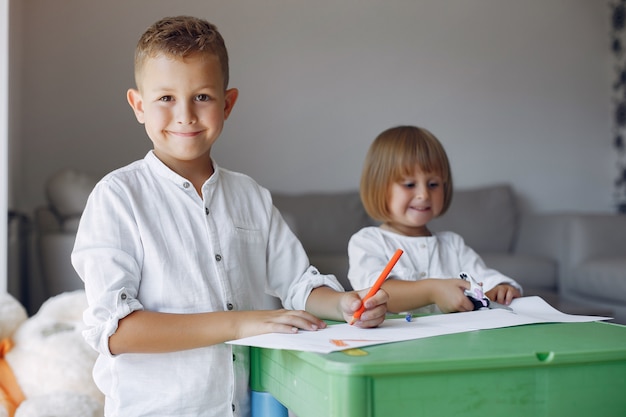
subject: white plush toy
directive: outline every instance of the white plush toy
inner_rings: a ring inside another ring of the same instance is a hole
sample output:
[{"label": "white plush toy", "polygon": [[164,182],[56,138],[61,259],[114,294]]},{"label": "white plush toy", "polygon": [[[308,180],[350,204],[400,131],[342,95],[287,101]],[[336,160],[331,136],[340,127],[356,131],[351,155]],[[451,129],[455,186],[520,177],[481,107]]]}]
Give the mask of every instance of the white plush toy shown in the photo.
[{"label": "white plush toy", "polygon": [[[0,339],[11,338],[14,346],[5,354],[6,363],[12,372],[24,398],[15,411],[15,417],[41,417],[45,416],[66,417],[102,417],[104,398],[92,380],[92,370],[97,353],[86,344],[81,333],[84,328],[82,314],[87,306],[84,290],[78,290],[61,294],[48,299],[34,316],[27,319],[23,307],[9,294],[0,295]],[[12,416],[10,407],[3,407],[0,400],[0,417]]]}]

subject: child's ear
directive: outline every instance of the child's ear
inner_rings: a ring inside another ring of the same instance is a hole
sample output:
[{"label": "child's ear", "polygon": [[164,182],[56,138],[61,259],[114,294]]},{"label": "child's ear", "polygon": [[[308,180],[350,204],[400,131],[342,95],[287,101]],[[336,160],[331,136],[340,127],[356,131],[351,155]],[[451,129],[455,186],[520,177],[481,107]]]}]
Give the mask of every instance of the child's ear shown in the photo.
[{"label": "child's ear", "polygon": [[230,114],[231,113],[239,94],[238,89],[234,88],[226,90],[225,95],[224,113],[224,117],[225,121],[229,116]]},{"label": "child's ear", "polygon": [[141,95],[139,91],[135,89],[129,89],[127,92],[127,99],[129,104],[133,110],[136,117],[139,123],[144,124],[144,116],[143,103]]}]

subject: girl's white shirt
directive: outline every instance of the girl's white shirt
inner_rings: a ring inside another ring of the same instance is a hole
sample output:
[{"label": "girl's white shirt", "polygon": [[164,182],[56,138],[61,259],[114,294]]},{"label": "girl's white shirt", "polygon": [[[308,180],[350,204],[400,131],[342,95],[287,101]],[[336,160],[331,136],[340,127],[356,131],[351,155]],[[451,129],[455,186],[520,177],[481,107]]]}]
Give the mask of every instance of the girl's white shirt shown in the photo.
[{"label": "girl's white shirt", "polygon": [[[521,290],[521,286],[513,279],[493,269],[487,267],[481,257],[465,243],[462,237],[456,233],[447,231],[435,233],[431,236],[417,237],[402,235],[373,226],[364,228],[353,235],[348,243],[349,265],[348,279],[355,290],[367,288],[373,284],[397,249],[402,249],[404,253],[390,273],[389,278],[410,281],[415,281],[427,278],[460,278],[459,274],[463,271],[472,275],[477,281],[482,282],[484,293],[499,284],[509,284]],[[435,304],[416,310],[417,312],[432,313],[441,312]]]}]

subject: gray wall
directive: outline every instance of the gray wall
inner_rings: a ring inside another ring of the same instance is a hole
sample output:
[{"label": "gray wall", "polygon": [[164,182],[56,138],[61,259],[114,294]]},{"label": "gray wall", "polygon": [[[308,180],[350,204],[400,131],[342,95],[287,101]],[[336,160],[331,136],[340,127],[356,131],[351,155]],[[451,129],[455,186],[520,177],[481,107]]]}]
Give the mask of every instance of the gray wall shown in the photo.
[{"label": "gray wall", "polygon": [[102,2],[79,0],[12,0],[11,29],[12,49],[11,101],[15,123],[11,130],[10,205],[29,212],[44,201],[43,188],[48,175],[69,166],[98,176],[143,156],[151,145],[125,101],[125,91],[132,86],[132,53],[138,37],[149,24],[166,15],[193,14],[215,22],[225,37],[231,58],[231,86],[240,88],[240,98],[213,155],[220,165],[249,174],[269,189],[290,192],[357,189],[364,154],[373,138],[382,130],[398,124],[416,124],[428,128],[440,138],[450,154],[457,187],[470,187],[500,182],[511,182],[531,211],[613,211],[613,184],[616,156],[611,148],[610,85],[613,76],[609,51],[609,9],[607,1],[587,0],[244,0],[234,1],[202,0],[111,0]]}]

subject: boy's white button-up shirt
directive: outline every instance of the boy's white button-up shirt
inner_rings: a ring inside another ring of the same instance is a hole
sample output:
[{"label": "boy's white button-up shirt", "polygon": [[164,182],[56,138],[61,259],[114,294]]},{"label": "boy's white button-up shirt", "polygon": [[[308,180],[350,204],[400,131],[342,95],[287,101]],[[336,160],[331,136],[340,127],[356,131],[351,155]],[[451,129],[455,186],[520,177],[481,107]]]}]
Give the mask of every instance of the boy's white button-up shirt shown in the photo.
[{"label": "boy's white button-up shirt", "polygon": [[[427,237],[406,236],[373,226],[364,228],[353,235],[348,243],[349,265],[348,277],[353,288],[358,290],[371,286],[397,249],[403,249],[404,253],[393,269],[389,277],[400,280],[413,281],[428,278],[460,278],[460,273],[464,271],[470,274],[478,281],[483,283],[484,293],[499,284],[509,284],[521,290],[521,286],[516,281],[494,269],[488,268],[480,256],[466,244],[461,236],[453,232],[439,232]],[[422,312],[430,313],[441,312],[435,304],[416,310]]]},{"label": "boy's white button-up shirt", "polygon": [[72,256],[72,263],[85,284],[89,307],[83,316],[87,326],[84,339],[100,354],[94,369],[94,379],[106,397],[105,416],[249,416],[249,363],[248,348],[221,344],[202,348],[163,354],[110,354],[107,340],[116,330],[120,319],[139,309],[171,313],[192,313],[216,311],[273,309],[280,307],[279,298],[287,309],[304,309],[306,300],[312,289],[324,285],[343,291],[335,277],[321,274],[311,265],[303,248],[272,203],[270,193],[247,176],[220,168],[214,163],[215,172],[202,187],[203,198],[199,196],[191,183],[168,168],[150,151],[145,158],[106,175],[92,191],[81,219]]}]

